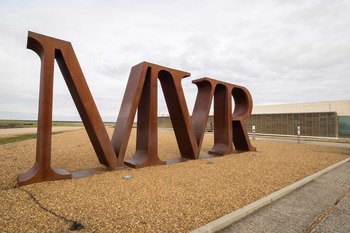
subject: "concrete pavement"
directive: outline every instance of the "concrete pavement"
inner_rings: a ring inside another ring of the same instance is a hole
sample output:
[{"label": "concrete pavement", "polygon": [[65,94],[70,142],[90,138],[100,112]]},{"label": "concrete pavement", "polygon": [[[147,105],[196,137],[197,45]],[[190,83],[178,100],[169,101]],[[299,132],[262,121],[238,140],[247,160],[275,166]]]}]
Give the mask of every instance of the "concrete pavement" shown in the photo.
[{"label": "concrete pavement", "polygon": [[[234,212],[215,221],[195,230],[194,232],[218,232],[223,233],[240,232],[244,233],[257,232],[327,232],[347,233],[350,232],[350,160],[347,159],[343,161],[309,177],[305,178],[305,182],[298,182],[287,187],[283,190],[278,191],[260,200]],[[226,224],[231,220],[231,224]],[[282,195],[278,195],[279,191]],[[226,226],[224,229],[220,229]]]},{"label": "concrete pavement", "polygon": [[[350,149],[350,139],[348,138],[325,138],[318,140],[316,139],[318,138],[309,137],[307,138],[301,138],[300,143],[303,144],[307,144],[322,145],[326,146],[345,147],[349,147]],[[278,137],[280,138],[268,137],[256,137],[256,141],[257,140],[271,141],[280,142],[297,143],[297,138],[285,137],[286,138]]]}]

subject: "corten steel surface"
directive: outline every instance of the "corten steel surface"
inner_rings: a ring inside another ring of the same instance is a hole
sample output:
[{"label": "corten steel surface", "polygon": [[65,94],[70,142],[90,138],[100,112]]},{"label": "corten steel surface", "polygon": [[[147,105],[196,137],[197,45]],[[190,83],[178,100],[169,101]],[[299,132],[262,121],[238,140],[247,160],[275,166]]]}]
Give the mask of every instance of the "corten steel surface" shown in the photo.
[{"label": "corten steel surface", "polygon": [[[112,143],[119,160],[124,160],[124,158],[136,111],[138,109],[136,152],[130,160],[124,161],[127,165],[138,168],[152,165],[165,164],[158,158],[157,140],[157,79],[159,79],[162,87],[165,99],[173,126],[181,156],[177,161],[182,161],[186,159],[195,159],[199,158],[200,149],[202,144],[203,138],[213,96],[214,96],[214,147],[208,152],[217,155],[223,155],[232,153],[236,151],[243,151],[256,150],[250,143],[247,132],[244,127],[244,120],[251,115],[252,107],[252,100],[249,92],[245,88],[235,85],[208,78],[205,78],[192,81],[198,86],[198,92],[191,120],[181,84],[182,79],[189,76],[189,73],[164,67],[150,63],[144,62],[133,67],[129,79],[115,128],[112,138]],[[234,112],[232,117],[232,96],[236,103]]]},{"label": "corten steel surface", "polygon": [[250,117],[252,110],[253,105],[252,100],[250,93],[246,88],[241,86],[234,85],[231,91],[235,104],[235,108],[232,117],[232,127],[233,141],[236,151],[256,151],[256,149],[251,145],[250,140],[248,136],[244,122],[246,119]]},{"label": "corten steel surface", "polygon": [[[212,100],[214,97],[214,147],[208,152],[217,155],[222,155],[232,153],[236,151],[251,151],[255,149],[250,143],[243,121],[250,116],[252,109],[252,99],[248,90],[243,87],[208,78],[204,78],[192,81],[199,88],[192,116],[189,114],[181,82],[183,78],[190,76],[190,73],[144,62],[132,67],[111,142],[98,111],[70,42],[57,39],[35,33],[29,31],[27,47],[37,53],[41,60],[40,86],[36,157],[33,167],[28,171],[18,176],[18,184],[23,185],[43,181],[72,178],[72,174],[64,170],[51,168],[52,105],[53,97],[54,60],[56,59],[85,127],[92,144],[100,162],[106,166],[114,168],[126,164],[136,168],[195,159],[199,157]],[[158,156],[158,129],[157,107],[158,80],[160,81],[174,130],[181,157],[171,159],[165,162],[160,160]],[[132,158],[124,162],[125,155],[135,116],[138,109],[136,145],[136,151]],[[73,177],[80,177],[95,173],[92,169],[73,173]],[[232,114],[232,98],[234,99],[235,107]]]},{"label": "corten steel surface", "polygon": [[[194,127],[204,130],[206,129],[199,127],[206,127],[200,123],[207,122],[208,114],[200,114],[201,109],[210,108],[210,104],[214,95],[214,147],[208,152],[212,154],[221,155],[230,154],[239,151],[254,151],[256,150],[251,144],[247,133],[244,126],[244,120],[251,115],[253,105],[251,96],[249,92],[246,88],[232,84],[209,78],[203,78],[192,81],[198,86],[198,93],[192,119]],[[232,115],[232,98],[234,99],[235,105],[234,111]],[[204,115],[206,116],[204,121]],[[234,145],[233,149],[232,141]]]},{"label": "corten steel surface", "polygon": [[18,176],[18,184],[23,185],[43,181],[72,178],[69,172],[51,167],[51,144],[52,122],[53,82],[54,74],[54,59],[57,61],[70,92],[81,117],[90,139],[100,162],[106,166],[113,167],[117,166],[117,160],[114,151],[103,123],[98,111],[83,74],[70,42],[60,40],[28,31],[28,37],[27,48],[32,50],[38,54],[41,60],[40,89],[37,137],[36,158],[34,165],[30,170]]},{"label": "corten steel surface", "polygon": [[[112,138],[112,143],[119,160],[123,160],[137,108],[138,110],[136,152],[130,160],[125,161],[126,164],[133,167],[141,167],[153,165],[164,164],[158,157],[158,150],[157,146],[158,142],[157,133],[158,124],[157,119],[157,79],[160,81],[173,126],[181,156],[182,158],[194,159],[198,158],[200,150],[200,143],[196,139],[192,128],[191,121],[180,80],[191,75],[187,72],[181,71],[146,62],[137,65],[132,68],[124,96],[114,132]],[[209,107],[206,114],[206,116],[209,112]]]},{"label": "corten steel surface", "polygon": [[158,135],[157,128],[157,74],[156,67],[152,69],[148,67],[147,63],[140,63],[132,68],[124,95],[114,131],[112,137],[112,144],[120,162],[124,161],[125,154],[137,108],[139,109],[138,116],[136,147],[136,151],[133,157],[129,160],[124,162],[128,165],[135,167],[141,167],[160,164],[165,164],[158,157],[157,139]]}]

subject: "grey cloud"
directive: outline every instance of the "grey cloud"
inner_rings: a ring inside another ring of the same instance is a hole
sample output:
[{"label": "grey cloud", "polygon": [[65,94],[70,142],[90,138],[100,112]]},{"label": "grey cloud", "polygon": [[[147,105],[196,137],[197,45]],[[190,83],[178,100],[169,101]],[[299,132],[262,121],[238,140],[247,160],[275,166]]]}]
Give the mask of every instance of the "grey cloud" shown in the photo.
[{"label": "grey cloud", "polygon": [[[192,76],[182,81],[189,109],[193,106],[197,89],[190,81],[206,76],[245,86],[250,90],[256,104],[283,103],[345,99],[349,98],[347,85],[349,76],[350,50],[349,42],[350,36],[350,2],[340,0],[332,1],[321,0],[311,1],[276,1],[272,0],[258,1],[174,1],[108,1],[101,3],[97,1],[72,1],[50,2],[37,0],[29,3],[23,2],[14,2],[0,3],[0,29],[3,33],[0,39],[0,85],[1,97],[8,96],[12,98],[0,99],[0,118],[13,109],[22,109],[23,117],[38,110],[36,100],[24,96],[38,96],[40,61],[35,53],[26,49],[26,38],[28,30],[71,41],[92,93],[103,118],[114,119],[117,115],[131,67],[143,61],[147,61],[190,72]],[[77,117],[75,108],[64,82],[57,68],[55,80],[55,117],[62,118]],[[161,113],[166,111],[165,103],[161,100],[159,105]]]}]

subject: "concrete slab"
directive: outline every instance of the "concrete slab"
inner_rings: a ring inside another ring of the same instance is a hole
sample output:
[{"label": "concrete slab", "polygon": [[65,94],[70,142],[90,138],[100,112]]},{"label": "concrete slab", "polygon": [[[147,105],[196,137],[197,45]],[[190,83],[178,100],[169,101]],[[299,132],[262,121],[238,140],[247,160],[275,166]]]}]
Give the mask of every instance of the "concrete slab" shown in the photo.
[{"label": "concrete slab", "polygon": [[326,216],[324,220],[320,222],[312,232],[316,233],[331,232],[350,232],[350,195],[346,195],[335,207],[333,211],[327,216]]},{"label": "concrete slab", "polygon": [[341,166],[315,179],[309,183],[281,198],[258,210],[250,215],[217,232],[225,233],[234,232],[301,232],[312,229],[308,228],[324,213],[322,212],[334,204],[335,207],[315,228],[313,232],[350,232],[350,195],[348,192],[345,196],[338,204],[335,204],[337,199],[350,188],[350,163],[349,161]]},{"label": "concrete slab", "polygon": [[[350,157],[321,171],[303,179],[293,184],[275,192],[261,199],[246,206],[192,231],[192,233],[213,232],[221,232],[225,233],[234,232],[301,232],[309,228],[311,224],[315,222],[320,215],[322,215],[323,211],[333,204],[345,189],[349,188],[350,193],[350,173],[348,172],[350,168]],[[349,222],[349,218],[350,214],[343,209],[339,209],[340,214],[345,214],[344,218]],[[320,231],[322,232],[326,226],[321,225],[316,230],[323,227]],[[328,221],[336,221],[332,219]]]}]

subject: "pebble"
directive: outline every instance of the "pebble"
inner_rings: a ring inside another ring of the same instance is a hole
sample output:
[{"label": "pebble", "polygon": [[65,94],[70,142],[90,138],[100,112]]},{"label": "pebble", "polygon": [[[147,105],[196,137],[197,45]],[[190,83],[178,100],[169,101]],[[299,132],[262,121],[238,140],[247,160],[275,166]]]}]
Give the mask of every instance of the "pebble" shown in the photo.
[{"label": "pebble", "polygon": [[[208,159],[190,160],[186,162],[168,165],[155,166],[138,169],[127,168],[103,172],[84,178],[40,183],[24,186],[36,199],[44,207],[52,212],[81,224],[79,232],[188,232],[248,204],[337,162],[349,156],[349,149],[300,144],[262,141],[251,141],[258,151],[221,156]],[[33,201],[27,193],[13,186],[17,175],[29,169],[35,161],[35,139],[0,146],[0,198],[1,202],[0,215],[0,231],[7,232],[70,232],[70,224],[46,211]],[[55,134],[52,138],[52,167],[74,171],[105,166],[100,165],[84,129],[70,132]],[[179,152],[173,132],[159,130],[158,154],[161,160],[177,157]],[[136,133],[133,129],[125,158],[130,159],[135,150]],[[213,136],[206,133],[203,143],[202,152],[206,153],[213,147]],[[108,129],[110,136],[114,129]],[[133,182],[124,182],[131,179]]]}]

